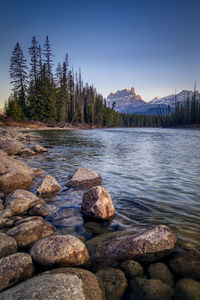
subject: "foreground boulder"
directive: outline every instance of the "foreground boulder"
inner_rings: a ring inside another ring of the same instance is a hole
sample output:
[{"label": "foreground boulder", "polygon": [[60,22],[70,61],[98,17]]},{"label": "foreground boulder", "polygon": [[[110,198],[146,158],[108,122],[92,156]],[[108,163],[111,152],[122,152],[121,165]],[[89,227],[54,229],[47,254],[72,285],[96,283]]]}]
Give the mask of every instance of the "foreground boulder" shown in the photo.
[{"label": "foreground boulder", "polygon": [[4,257],[5,256],[9,256],[7,255],[13,254],[17,252],[17,244],[16,240],[11,237],[10,238],[7,234],[1,233],[0,234],[0,258]]},{"label": "foreground boulder", "polygon": [[[26,279],[30,278],[33,274],[34,270],[31,257],[30,255],[23,253],[16,253],[0,259],[0,291],[4,290],[6,288]],[[1,293],[0,295],[0,300],[1,298]]]},{"label": "foreground boulder", "polygon": [[129,288],[129,295],[128,299],[133,300],[171,300],[173,295],[173,289],[159,280],[153,279],[148,280],[146,279],[139,278],[135,278],[131,280]]},{"label": "foreground boulder", "polygon": [[101,270],[96,273],[97,278],[98,278],[103,282],[104,290],[105,288],[106,299],[113,300],[121,299],[121,298],[124,293],[126,289],[128,284],[125,275],[121,270],[113,268],[106,268]]},{"label": "foreground boulder", "polygon": [[115,213],[115,209],[112,202],[111,198],[109,194],[103,187],[99,186],[91,188],[88,192],[86,192],[83,194],[81,210],[84,216],[90,217],[98,219],[107,220],[112,219]]},{"label": "foreground boulder", "polygon": [[40,184],[37,190],[37,191],[40,196],[43,196],[56,193],[60,191],[61,190],[61,186],[59,185],[57,181],[54,177],[50,175],[46,175]]},{"label": "foreground boulder", "polygon": [[14,140],[0,140],[0,149],[4,150],[7,154],[12,155],[16,155],[18,154],[20,150],[24,148],[24,146],[21,142]]},{"label": "foreground boulder", "polygon": [[91,258],[93,264],[102,263],[109,265],[116,261],[122,261],[130,259],[136,259],[136,260],[152,262],[158,260],[168,254],[174,247],[177,240],[176,236],[173,233],[168,227],[163,225],[159,225],[154,227],[154,228],[146,231],[141,234],[134,234],[130,231],[125,231],[119,232],[119,236],[112,234],[108,235],[103,239],[96,238],[96,240],[92,241],[88,241],[87,245]]},{"label": "foreground boulder", "polygon": [[69,180],[66,185],[68,187],[73,187],[71,188],[79,187],[83,188],[88,187],[98,186],[98,185],[102,184],[103,180],[99,174],[93,170],[85,168],[78,168],[76,171],[69,176]]},{"label": "foreground boulder", "polygon": [[177,282],[175,286],[174,299],[177,300],[199,300],[200,298],[200,282],[187,278],[183,278]]},{"label": "foreground boulder", "polygon": [[5,208],[11,210],[13,216],[14,215],[18,215],[22,214],[27,211],[32,207],[41,202],[41,200],[34,194],[26,190],[22,189],[17,189],[8,195],[4,204]]},{"label": "foreground boulder", "polygon": [[9,157],[5,152],[0,150],[0,191],[1,191],[6,194],[10,193],[10,192],[19,188],[28,189],[30,186],[34,177],[34,174],[32,170],[29,166],[22,162],[12,157]]},{"label": "foreground boulder", "polygon": [[16,226],[7,231],[7,234],[15,239],[19,248],[25,248],[30,247],[34,244],[39,240],[52,234],[56,231],[55,227],[54,227],[45,221],[44,221],[42,217],[29,217],[29,218],[19,221],[18,221]]},{"label": "foreground boulder", "polygon": [[77,238],[73,236],[67,235],[59,235],[55,236],[51,236],[41,240],[36,243],[31,249],[30,253],[34,260],[40,264],[46,266],[82,266],[87,265],[89,261],[89,257],[88,252],[84,244]]},{"label": "foreground boulder", "polygon": [[37,153],[42,153],[47,152],[49,151],[45,148],[37,144],[32,147],[32,151],[33,151]]}]

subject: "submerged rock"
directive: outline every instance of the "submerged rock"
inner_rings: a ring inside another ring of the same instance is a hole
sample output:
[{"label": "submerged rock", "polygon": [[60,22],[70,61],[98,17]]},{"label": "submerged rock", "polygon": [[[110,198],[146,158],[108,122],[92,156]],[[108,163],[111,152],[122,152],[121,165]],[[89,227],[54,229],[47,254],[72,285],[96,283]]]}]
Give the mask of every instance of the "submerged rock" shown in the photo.
[{"label": "submerged rock", "polygon": [[139,277],[143,275],[143,269],[141,265],[137,262],[133,260],[128,260],[124,262],[120,265],[120,267],[124,272],[127,278]]},{"label": "submerged rock", "polygon": [[37,204],[30,209],[28,210],[28,214],[32,216],[48,216],[52,214],[57,210],[56,206],[52,205],[49,205],[44,202]]},{"label": "submerged rock", "polygon": [[99,186],[91,188],[88,192],[86,192],[83,194],[81,210],[84,216],[90,217],[98,219],[107,220],[112,219],[115,213],[115,209],[112,202],[111,198],[109,194],[103,187]]},{"label": "submerged rock", "polygon": [[173,295],[173,289],[159,280],[153,279],[148,280],[146,279],[139,278],[135,278],[131,280],[130,284],[129,295],[128,299],[133,300],[171,300]]},{"label": "submerged rock", "polygon": [[5,208],[11,209],[12,215],[18,215],[23,213],[27,211],[32,207],[41,202],[41,200],[34,194],[26,190],[22,189],[18,189],[8,195],[5,202]]},{"label": "submerged rock", "polygon": [[73,236],[67,235],[54,235],[56,236],[51,236],[41,240],[36,243],[31,249],[30,253],[34,260],[40,264],[46,266],[82,266],[87,265],[89,261],[89,257],[88,252],[84,244],[77,238]]},{"label": "submerged rock", "polygon": [[33,177],[34,179],[34,174],[32,170],[29,166],[22,162],[12,157],[9,157],[5,152],[0,150],[0,191],[1,191],[6,194],[10,193],[10,192],[19,188],[28,189],[32,182]]},{"label": "submerged rock", "polygon": [[73,187],[71,188],[79,187],[83,188],[87,187],[91,187],[96,186],[102,184],[103,180],[99,174],[93,170],[85,168],[78,168],[76,171],[69,176],[69,180],[66,185],[68,187]]},{"label": "submerged rock", "polygon": [[136,259],[136,260],[152,262],[158,260],[168,254],[174,248],[177,238],[170,229],[166,226],[162,225],[158,225],[151,229],[146,231],[141,234],[134,234],[130,231],[123,231],[122,235],[119,231],[119,237],[116,235],[111,235],[104,239],[100,239],[96,238],[94,242],[92,240],[85,244],[88,246],[88,247],[91,258],[93,264],[102,263],[110,265],[116,261],[122,261],[130,259]]},{"label": "submerged rock", "polygon": [[200,282],[187,278],[183,278],[177,282],[175,286],[174,297],[175,300],[199,300],[200,298]]},{"label": "submerged rock", "polygon": [[7,154],[12,155],[16,155],[18,154],[20,150],[24,148],[24,145],[22,143],[15,140],[0,140],[0,149],[4,150]]},{"label": "submerged rock", "polygon": [[154,263],[156,264],[151,264],[148,268],[148,274],[151,279],[158,279],[162,281],[164,283],[172,287],[173,285],[173,276],[166,264],[162,263]]},{"label": "submerged rock", "polygon": [[3,233],[0,233],[0,258],[1,258],[5,256],[9,256],[7,255],[13,254],[17,252],[17,243],[15,239],[11,237],[10,238],[7,234]]},{"label": "submerged rock", "polygon": [[35,153],[40,153],[47,152],[49,151],[45,148],[37,144],[32,147],[32,151],[37,152]]},{"label": "submerged rock", "polygon": [[101,270],[96,273],[97,278],[98,278],[103,282],[104,290],[105,288],[106,299],[113,300],[120,300],[126,289],[128,284],[127,285],[127,280],[124,274],[121,270],[113,268],[106,268]]},{"label": "submerged rock", "polygon": [[[32,262],[31,256],[27,254],[23,253],[16,253],[0,259],[0,291],[1,291],[21,281],[25,280],[29,278],[33,275],[34,269]],[[1,294],[0,295],[0,299],[2,299]]]},{"label": "submerged rock", "polygon": [[50,175],[46,175],[40,184],[37,190],[37,191],[40,196],[44,196],[50,194],[56,193],[60,191],[61,190],[61,186],[59,185],[57,181],[54,177]]},{"label": "submerged rock", "polygon": [[25,248],[30,247],[34,244],[39,240],[52,234],[56,231],[55,227],[54,227],[45,221],[44,221],[42,217],[29,217],[16,223],[17,225],[9,230],[7,232],[8,235],[16,239],[18,247],[21,248]]}]

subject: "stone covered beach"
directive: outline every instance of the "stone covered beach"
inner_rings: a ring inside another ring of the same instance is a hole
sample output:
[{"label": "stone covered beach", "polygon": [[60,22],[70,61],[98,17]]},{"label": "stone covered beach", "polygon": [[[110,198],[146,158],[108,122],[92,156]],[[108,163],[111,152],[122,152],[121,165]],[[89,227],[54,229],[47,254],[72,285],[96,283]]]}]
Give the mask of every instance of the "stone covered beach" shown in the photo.
[{"label": "stone covered beach", "polygon": [[[189,244],[180,244],[175,234],[167,226],[159,225],[140,229],[122,230],[103,234],[100,229],[102,222],[112,222],[115,215],[115,209],[109,194],[103,186],[103,177],[93,170],[79,168],[72,175],[66,174],[66,186],[70,189],[83,188],[81,210],[77,212],[84,221],[86,226],[95,233],[87,238],[81,235],[66,234],[60,232],[57,227],[50,222],[52,216],[56,211],[56,207],[49,202],[49,198],[61,191],[59,181],[49,174],[44,174],[43,169],[33,169],[28,166],[28,157],[33,157],[37,155],[48,155],[48,150],[43,147],[41,137],[33,133],[10,127],[1,127],[0,132],[0,288],[0,299],[109,299],[146,299],[151,300],[164,299],[200,299],[200,252]],[[37,193],[33,193],[28,190],[35,184]],[[71,225],[73,228],[73,212],[71,218]],[[71,211],[66,212],[70,218]],[[26,163],[22,162],[26,157]],[[39,181],[34,179],[38,177]]]}]

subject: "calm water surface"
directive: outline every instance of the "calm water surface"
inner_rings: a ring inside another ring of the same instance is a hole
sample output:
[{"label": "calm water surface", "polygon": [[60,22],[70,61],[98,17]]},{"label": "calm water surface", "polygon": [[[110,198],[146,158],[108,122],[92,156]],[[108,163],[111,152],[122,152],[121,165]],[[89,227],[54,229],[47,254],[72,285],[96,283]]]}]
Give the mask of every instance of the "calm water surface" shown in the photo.
[{"label": "calm water surface", "polygon": [[111,195],[117,213],[111,224],[102,225],[102,232],[148,226],[152,224],[166,224],[174,231],[182,241],[190,242],[200,246],[200,130],[150,129],[141,129],[113,129],[62,131],[57,130],[37,132],[43,137],[43,144],[49,148],[49,153],[26,159],[30,166],[42,168],[48,174],[54,175],[62,187],[61,193],[52,199],[52,204],[57,205],[57,211],[49,220],[64,233],[70,233],[81,234],[90,239],[91,231],[84,225],[80,212],[81,199],[84,190],[66,189],[67,176],[78,167],[87,167],[97,170],[104,179],[104,185]]}]

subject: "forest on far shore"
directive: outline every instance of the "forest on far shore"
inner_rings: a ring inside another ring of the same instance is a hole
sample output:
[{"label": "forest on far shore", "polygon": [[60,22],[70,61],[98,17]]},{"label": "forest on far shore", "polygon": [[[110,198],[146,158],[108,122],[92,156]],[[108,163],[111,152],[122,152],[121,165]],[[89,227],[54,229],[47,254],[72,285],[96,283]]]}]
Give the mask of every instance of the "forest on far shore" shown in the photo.
[{"label": "forest on far shore", "polygon": [[72,125],[85,124],[92,126],[105,127],[160,127],[191,126],[200,124],[200,105],[195,93],[191,100],[187,99],[185,105],[181,104],[175,100],[175,110],[171,112],[170,106],[165,114],[159,107],[156,115],[148,115],[126,114],[119,113],[114,110],[114,106],[110,108],[106,106],[106,102],[102,95],[98,93],[92,85],[84,84],[81,74],[81,70],[74,72],[73,68],[69,68],[69,59],[67,53],[63,62],[58,64],[53,73],[53,56],[48,35],[42,48],[35,36],[33,36],[29,49],[30,61],[29,66],[18,41],[13,51],[10,61],[10,75],[13,91],[5,104],[5,115],[19,121],[23,120],[40,121],[48,125],[52,126],[56,125],[61,126],[66,123],[71,123]]}]

